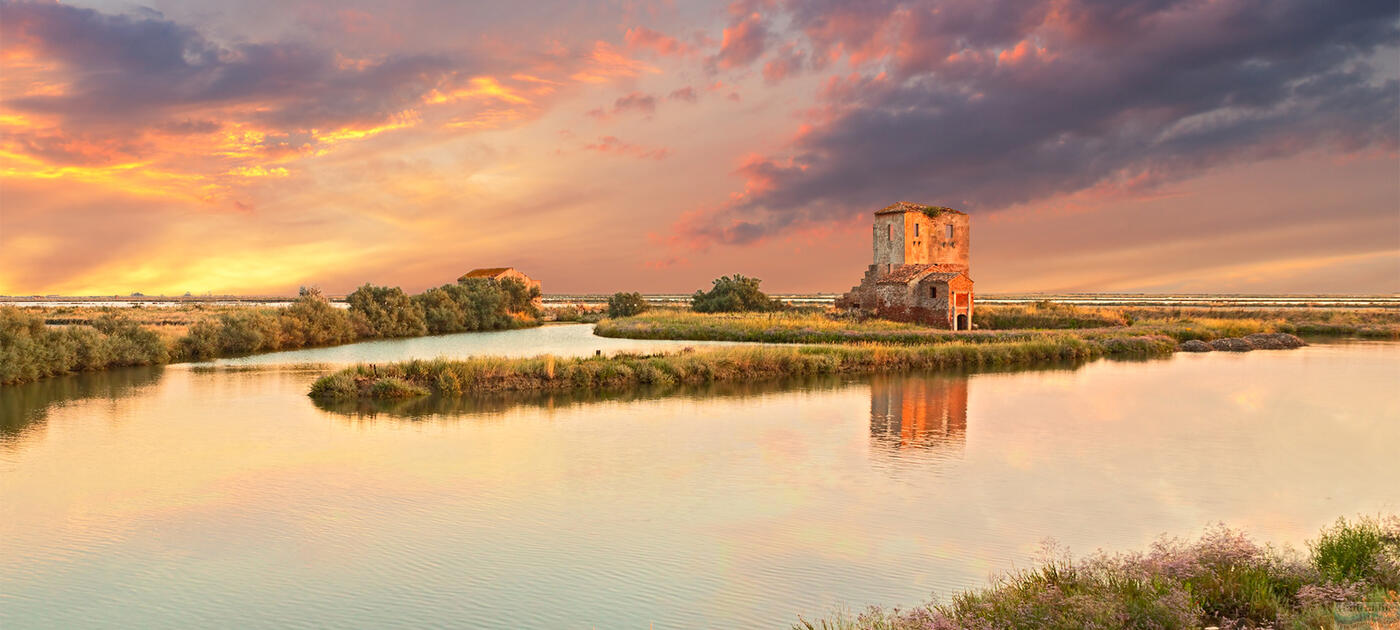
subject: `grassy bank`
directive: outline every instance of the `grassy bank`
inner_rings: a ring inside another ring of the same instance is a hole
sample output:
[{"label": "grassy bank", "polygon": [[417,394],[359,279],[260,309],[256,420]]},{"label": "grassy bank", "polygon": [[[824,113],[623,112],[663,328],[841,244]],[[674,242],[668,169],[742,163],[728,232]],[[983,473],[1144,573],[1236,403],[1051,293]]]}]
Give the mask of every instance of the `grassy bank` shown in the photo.
[{"label": "grassy bank", "polygon": [[313,403],[319,409],[352,419],[376,419],[382,417],[396,419],[456,418],[465,415],[498,414],[519,407],[533,407],[553,410],[607,403],[628,403],[673,398],[697,400],[742,399],[789,391],[833,391],[847,386],[850,381],[841,374],[816,374],[768,381],[730,381],[687,385],[677,384],[641,385],[619,389],[574,389],[563,391],[508,391],[484,392],[469,396],[422,396],[401,399],[361,398],[314,398]]},{"label": "grassy bank", "polygon": [[1045,304],[1039,305],[978,307],[974,319],[980,329],[959,333],[913,324],[873,319],[851,319],[827,313],[804,312],[705,314],[673,310],[652,312],[632,317],[600,321],[594,332],[601,336],[631,338],[763,342],[770,343],[831,343],[872,342],[896,344],[922,344],[961,341],[971,343],[1002,343],[1069,334],[1090,338],[1161,335],[1181,342],[1193,340],[1203,341],[1265,333],[1400,339],[1400,312],[1297,309],[1258,311],[1239,309],[1105,308]]},{"label": "grassy bank", "polygon": [[[364,286],[348,296],[349,308],[337,308],[316,290],[308,290],[284,307],[183,307],[164,315],[155,308],[115,309],[93,316],[91,309],[68,309],[56,316],[32,308],[0,307],[0,384],[22,383],[63,374],[124,366],[165,364],[311,347],[330,346],[370,339],[419,336],[483,330],[497,330],[537,325],[539,314],[533,303],[539,292],[513,280],[468,279],[410,296],[397,288]],[[62,320],[62,324],[49,324],[50,319]]]},{"label": "grassy bank", "polygon": [[607,357],[559,358],[548,356],[521,359],[491,358],[399,362],[385,365],[358,365],[323,377],[314,383],[309,395],[319,399],[404,398],[427,395],[456,396],[483,392],[528,391],[608,390],[640,386],[764,380],[788,376],[828,374],[960,369],[1021,366],[1104,357],[1150,357],[1170,355],[1177,348],[1174,341],[1163,337],[1118,337],[1091,339],[1068,336],[1051,336],[1025,341],[977,344],[962,342],[921,345],[860,344],[776,347],[741,347],[648,356],[621,354]]},{"label": "grassy bank", "polygon": [[894,630],[1143,628],[1196,629],[1205,627],[1294,629],[1393,628],[1400,626],[1400,518],[1394,516],[1339,521],[1310,542],[1307,555],[1257,544],[1240,532],[1217,526],[1195,541],[1161,540],[1149,552],[1094,556],[1077,562],[1066,556],[1047,559],[1039,568],[1002,574],[987,588],[960,593],[944,604],[936,602],[908,610],[870,609],[858,615],[837,615],[829,619],[798,622],[797,630]]}]

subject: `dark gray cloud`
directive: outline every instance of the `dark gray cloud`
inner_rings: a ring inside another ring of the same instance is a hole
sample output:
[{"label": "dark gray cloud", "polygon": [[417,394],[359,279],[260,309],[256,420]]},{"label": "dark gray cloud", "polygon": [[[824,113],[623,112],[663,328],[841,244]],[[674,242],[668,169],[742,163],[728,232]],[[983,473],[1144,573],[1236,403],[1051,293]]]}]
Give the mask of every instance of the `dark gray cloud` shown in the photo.
[{"label": "dark gray cloud", "polygon": [[955,1],[935,4],[792,2],[785,7],[818,59],[837,49],[867,57],[859,75],[828,80],[810,126],[786,154],[751,160],[738,170],[749,184],[741,201],[677,227],[687,242],[750,242],[794,224],[844,219],[896,199],[927,200],[988,210],[1108,183],[1144,187],[1195,175],[1214,165],[1286,155],[1320,147],[1347,152],[1372,146],[1394,151],[1400,143],[1400,82],[1379,75],[1365,62],[1378,52],[1400,44],[1397,5],[1389,0],[1334,2],[1323,0],[1075,0],[1048,11],[1049,2]]},{"label": "dark gray cloud", "polygon": [[699,97],[697,91],[691,86],[686,86],[673,91],[667,96],[668,100],[679,100],[691,103],[697,102]]},{"label": "dark gray cloud", "polygon": [[[611,117],[633,112],[649,117],[655,113],[658,99],[652,95],[641,92],[632,92],[616,99],[611,109],[595,108],[584,113],[589,116],[600,119],[607,119]],[[677,98],[678,91],[672,93],[671,98]],[[682,99],[684,94],[679,94]]]},{"label": "dark gray cloud", "polygon": [[464,60],[432,55],[393,55],[365,64],[341,64],[331,51],[291,42],[220,44],[210,41],[193,28],[175,23],[150,10],[131,15],[110,14],[61,4],[6,2],[0,31],[5,47],[23,47],[64,66],[73,88],[63,94],[22,96],[5,101],[12,109],[62,115],[72,124],[82,126],[110,125],[128,130],[143,123],[169,125],[166,117],[184,108],[251,103],[262,106],[259,117],[274,125],[297,128],[378,120],[420,99],[424,93],[466,70]]}]

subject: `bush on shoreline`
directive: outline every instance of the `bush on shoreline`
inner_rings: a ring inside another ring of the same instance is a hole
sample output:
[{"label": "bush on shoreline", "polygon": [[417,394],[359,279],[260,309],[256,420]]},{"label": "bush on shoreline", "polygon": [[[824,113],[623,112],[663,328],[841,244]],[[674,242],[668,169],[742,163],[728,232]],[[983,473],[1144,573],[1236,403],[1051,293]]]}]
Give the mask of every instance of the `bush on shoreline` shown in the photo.
[{"label": "bush on shoreline", "polygon": [[1148,553],[1100,554],[1076,562],[1065,556],[1050,559],[1036,569],[1005,573],[985,588],[957,594],[947,603],[934,602],[909,610],[871,608],[853,617],[843,614],[814,622],[799,619],[796,630],[900,630],[1140,628],[1248,628],[1309,629],[1342,627],[1342,620],[1377,623],[1354,627],[1394,627],[1400,617],[1400,519],[1393,515],[1381,519],[1364,517],[1351,521],[1343,519],[1321,532],[1307,559],[1294,552],[1259,545],[1240,532],[1218,526],[1207,530],[1198,541],[1160,540]]},{"label": "bush on shoreline", "polygon": [[626,317],[638,315],[649,310],[650,306],[642,295],[638,292],[625,293],[619,291],[609,298],[607,308],[608,317],[615,318]]},{"label": "bush on shoreline", "polygon": [[47,327],[40,317],[10,307],[0,308],[0,383],[6,384],[26,382],[66,373],[115,367],[158,364],[168,361],[169,351],[164,340],[155,332],[115,317],[105,317],[95,321],[92,326]]},{"label": "bush on shoreline", "polygon": [[692,310],[698,313],[757,312],[779,311],[787,306],[782,302],[771,298],[758,289],[762,280],[738,274],[718,278],[713,281],[713,286],[709,292],[697,290],[692,297]]}]

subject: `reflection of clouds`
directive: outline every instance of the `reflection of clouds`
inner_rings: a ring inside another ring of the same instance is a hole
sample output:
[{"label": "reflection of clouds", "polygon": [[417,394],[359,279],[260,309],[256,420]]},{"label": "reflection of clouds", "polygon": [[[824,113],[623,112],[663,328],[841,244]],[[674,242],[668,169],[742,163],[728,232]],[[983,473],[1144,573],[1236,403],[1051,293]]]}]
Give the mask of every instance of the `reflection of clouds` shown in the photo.
[{"label": "reflection of clouds", "polygon": [[961,454],[965,445],[967,421],[968,379],[964,377],[876,377],[871,383],[870,432],[873,444],[884,450],[931,449],[948,454]]}]

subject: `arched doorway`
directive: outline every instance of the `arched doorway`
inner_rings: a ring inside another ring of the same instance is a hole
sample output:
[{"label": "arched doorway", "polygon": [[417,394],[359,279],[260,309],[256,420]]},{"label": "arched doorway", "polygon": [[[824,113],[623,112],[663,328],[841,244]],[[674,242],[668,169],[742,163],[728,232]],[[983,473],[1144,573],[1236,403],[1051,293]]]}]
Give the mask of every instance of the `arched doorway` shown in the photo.
[{"label": "arched doorway", "polygon": [[967,314],[958,314],[956,317],[956,321],[955,330],[970,330]]}]

